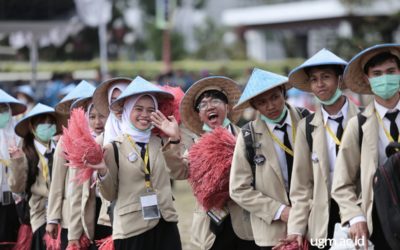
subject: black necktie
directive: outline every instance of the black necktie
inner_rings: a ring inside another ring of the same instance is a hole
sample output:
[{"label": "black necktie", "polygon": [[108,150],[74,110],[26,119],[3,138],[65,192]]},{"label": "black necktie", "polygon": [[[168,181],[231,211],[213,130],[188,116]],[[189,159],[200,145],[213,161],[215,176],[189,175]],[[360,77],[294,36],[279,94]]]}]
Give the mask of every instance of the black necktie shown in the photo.
[{"label": "black necktie", "polygon": [[[291,177],[292,173],[293,158],[294,157],[285,151],[286,160],[287,164],[288,184],[289,190],[290,190]],[[276,129],[281,130],[283,133],[284,131],[284,138],[283,142],[286,147],[292,150],[292,146],[290,142],[287,130],[287,123],[286,123],[281,127],[276,127]]]},{"label": "black necktie", "polygon": [[49,171],[49,178],[51,181],[52,172],[53,158],[54,152],[54,148],[49,152],[46,151],[44,154],[44,156],[47,160],[47,163]]},{"label": "black necktie", "polygon": [[145,158],[146,150],[146,143],[136,142],[136,144],[141,148],[140,155],[141,153],[141,157],[144,161]]},{"label": "black necktie", "polygon": [[[341,117],[333,118],[329,117],[329,119],[334,121],[338,123],[338,127],[337,129],[336,136],[339,141],[341,141],[342,135],[343,135],[343,131],[344,131],[342,123],[344,118],[342,115]],[[338,153],[339,149],[339,145],[336,145],[336,156]]]},{"label": "black necktie", "polygon": [[396,119],[399,112],[399,110],[396,111],[391,113],[386,113],[385,117],[390,120],[390,133],[394,140],[394,141],[398,141],[399,134],[399,130],[397,125],[396,123]]}]

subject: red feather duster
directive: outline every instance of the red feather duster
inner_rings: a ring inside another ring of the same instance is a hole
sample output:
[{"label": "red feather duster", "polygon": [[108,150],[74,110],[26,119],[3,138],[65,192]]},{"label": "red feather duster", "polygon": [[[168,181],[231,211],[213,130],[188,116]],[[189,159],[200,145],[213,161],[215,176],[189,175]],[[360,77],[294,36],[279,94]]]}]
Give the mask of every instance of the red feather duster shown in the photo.
[{"label": "red feather duster", "polygon": [[220,127],[213,130],[212,132],[204,134],[197,143],[192,146],[189,152],[189,181],[193,189],[197,201],[207,210],[214,208],[222,209],[229,199],[229,177],[230,171],[236,139],[227,129]]},{"label": "red feather duster", "polygon": [[56,239],[51,238],[51,237],[47,232],[43,238],[43,239],[45,242],[46,246],[46,250],[61,250],[61,228],[62,227],[58,226],[58,234]]},{"label": "red feather duster", "polygon": [[112,235],[111,235],[107,237],[99,240],[96,240],[96,246],[97,246],[99,250],[115,250],[113,242]]},{"label": "red feather duster", "polygon": [[14,245],[13,250],[30,250],[33,236],[31,226],[27,224],[22,224],[19,228],[18,234],[17,241],[16,245]]},{"label": "red feather duster", "polygon": [[[159,100],[159,105],[158,105],[160,112],[162,112],[166,117],[170,116],[174,116],[178,123],[179,125],[181,121],[181,119],[179,109],[180,104],[182,99],[184,95],[184,93],[180,87],[174,87],[167,85],[160,86],[162,85],[158,86],[165,91],[169,92],[169,93],[173,94],[174,97],[173,101],[172,99],[163,99]],[[154,128],[153,131],[154,134],[164,136],[164,135],[158,128]]]},{"label": "red feather duster", "polygon": [[79,169],[78,174],[73,180],[81,184],[92,177],[94,169],[87,166],[87,162],[94,165],[101,162],[103,158],[103,151],[100,145],[96,143],[90,131],[87,119],[82,108],[72,110],[70,118],[68,122],[68,128],[63,127],[63,133],[62,140],[65,157],[69,162],[67,166]]}]

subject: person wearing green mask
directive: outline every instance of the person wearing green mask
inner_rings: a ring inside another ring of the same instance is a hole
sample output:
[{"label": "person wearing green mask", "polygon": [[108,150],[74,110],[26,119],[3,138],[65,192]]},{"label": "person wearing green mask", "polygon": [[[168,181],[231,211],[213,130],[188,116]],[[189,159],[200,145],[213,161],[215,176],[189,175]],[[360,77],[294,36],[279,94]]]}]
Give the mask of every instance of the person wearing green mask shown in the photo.
[{"label": "person wearing green mask", "polygon": [[331,197],[331,186],[335,163],[340,144],[341,137],[349,119],[358,113],[358,109],[341,91],[346,88],[342,80],[342,74],[347,62],[326,49],[322,49],[302,64],[291,71],[289,75],[289,83],[297,89],[314,94],[317,104],[316,112],[299,122],[296,140],[294,147],[294,160],[290,196],[292,207],[288,222],[288,235],[283,243],[295,241],[301,246],[305,237],[311,244],[310,249],[327,249],[331,247],[325,239],[333,239],[334,225],[340,222],[339,209],[337,204]]},{"label": "person wearing green mask", "polygon": [[21,148],[16,146],[8,148],[11,157],[10,172],[8,180],[11,191],[18,193],[26,193],[28,198],[30,210],[30,222],[33,234],[31,249],[45,249],[45,245],[43,239],[45,235],[47,202],[51,179],[52,167],[55,144],[52,139],[57,133],[61,131],[61,125],[59,117],[56,115],[54,109],[48,106],[38,103],[27,115],[16,124],[15,129],[16,134],[22,138],[22,143]]},{"label": "person wearing green mask", "polygon": [[308,110],[293,107],[286,102],[286,90],[289,86],[287,77],[270,72],[255,68],[252,73],[238,103],[233,109],[239,109],[251,106],[258,111],[257,118],[244,126],[239,133],[233,157],[230,179],[230,197],[244,209],[249,211],[252,228],[256,244],[264,249],[271,249],[280,239],[286,235],[287,222],[291,207],[289,196],[293,158],[293,146],[296,139],[296,128],[300,119],[309,114]]},{"label": "person wearing green mask", "polygon": [[[391,142],[400,140],[399,134],[400,118],[399,112],[400,104],[399,86],[400,82],[400,44],[379,44],[364,50],[351,59],[344,72],[344,82],[353,92],[361,94],[373,94],[374,99],[360,115],[366,121],[361,125],[357,117],[350,120],[345,131],[335,167],[332,188],[332,196],[339,205],[342,224],[350,224],[349,235],[356,242],[362,239],[366,243],[368,239],[373,243],[376,249],[390,249],[382,230],[382,226],[378,217],[373,192],[374,175],[377,167],[383,165],[387,159],[385,152],[386,146]],[[361,198],[356,191],[361,182]],[[362,140],[359,134],[363,134]]]},{"label": "person wearing green mask", "polygon": [[0,245],[6,249],[11,249],[17,238],[18,231],[20,224],[13,195],[8,184],[7,178],[9,171],[10,157],[8,151],[8,147],[16,145],[18,143],[19,139],[14,130],[15,122],[14,116],[21,114],[26,111],[26,105],[16,99],[0,89]]},{"label": "person wearing green mask", "polygon": [[[162,150],[167,163],[167,167],[172,170],[176,170],[176,174],[173,179],[189,179],[189,174],[190,162],[188,158],[189,152],[192,148],[201,138],[201,136],[207,134],[218,127],[223,127],[230,133],[236,137],[241,130],[234,124],[239,120],[243,109],[232,110],[240,95],[240,89],[236,82],[227,77],[219,76],[213,76],[201,79],[193,84],[187,91],[184,96],[180,106],[181,115],[184,126],[193,132],[193,139],[184,143],[182,133],[174,117],[165,117],[159,112],[153,113],[152,118],[153,124],[169,136],[169,143],[164,146]],[[192,244],[201,249],[207,250],[228,249],[260,249],[255,243],[248,218],[248,213],[234,202],[230,200],[224,205],[224,209],[206,209],[200,205],[200,203],[197,199],[193,216],[191,232],[191,240]],[[210,218],[211,213],[222,213],[224,218],[220,224]],[[206,178],[212,178],[212,173],[208,172],[199,182],[207,182]],[[207,162],[209,160],[207,155],[203,155],[200,161]],[[227,183],[230,177],[226,175],[226,180],[221,179],[220,183]],[[210,185],[207,190],[210,192],[215,188]],[[190,171],[197,171],[193,169]]]}]

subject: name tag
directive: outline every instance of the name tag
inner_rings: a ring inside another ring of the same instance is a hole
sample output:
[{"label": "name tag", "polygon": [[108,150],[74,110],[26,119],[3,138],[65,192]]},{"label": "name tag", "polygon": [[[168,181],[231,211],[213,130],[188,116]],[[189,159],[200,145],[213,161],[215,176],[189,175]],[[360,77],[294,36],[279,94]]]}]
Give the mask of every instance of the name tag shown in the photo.
[{"label": "name tag", "polygon": [[160,217],[160,213],[156,193],[152,192],[148,192],[140,197],[140,200],[142,209],[143,219],[146,220],[159,219]]}]

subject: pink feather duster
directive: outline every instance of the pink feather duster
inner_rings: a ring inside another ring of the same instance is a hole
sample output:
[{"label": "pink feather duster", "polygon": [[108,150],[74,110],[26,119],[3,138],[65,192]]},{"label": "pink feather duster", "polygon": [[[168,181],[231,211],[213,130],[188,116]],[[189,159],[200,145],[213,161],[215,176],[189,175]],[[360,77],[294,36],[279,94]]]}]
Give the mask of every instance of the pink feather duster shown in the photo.
[{"label": "pink feather duster", "polygon": [[236,139],[229,131],[222,127],[218,127],[211,132],[203,135],[197,143],[192,146],[189,152],[189,180],[197,200],[206,210],[213,208],[217,208],[221,209],[229,199],[229,177],[230,171]]},{"label": "pink feather duster", "polygon": [[[179,109],[180,104],[182,99],[184,95],[184,93],[180,87],[174,87],[167,85],[160,86],[162,85],[158,86],[165,91],[169,92],[169,93],[173,94],[174,98],[173,100],[171,99],[165,99],[159,100],[159,109],[166,117],[170,116],[174,116],[178,123],[179,125],[181,121],[181,119]],[[164,135],[158,128],[154,128],[153,133],[157,135],[164,136]]]},{"label": "pink feather duster", "polygon": [[30,250],[33,236],[31,226],[27,224],[21,224],[21,226],[19,228],[17,240],[17,243],[14,245],[13,250]]},{"label": "pink feather duster", "polygon": [[99,240],[96,240],[96,246],[97,246],[99,250],[115,250],[113,242],[112,235],[111,235],[107,237]]},{"label": "pink feather duster", "polygon": [[58,226],[58,234],[56,239],[51,238],[51,237],[47,232],[43,238],[43,239],[45,242],[46,246],[46,250],[61,250],[61,228],[62,227]]},{"label": "pink feather duster", "polygon": [[94,169],[87,166],[87,162],[94,165],[101,162],[103,158],[103,151],[100,145],[96,143],[90,131],[87,119],[82,108],[72,110],[70,118],[68,122],[68,128],[63,127],[63,133],[62,140],[65,158],[69,161],[68,166],[79,170],[77,176],[73,180],[81,184],[90,179],[93,174]]}]

